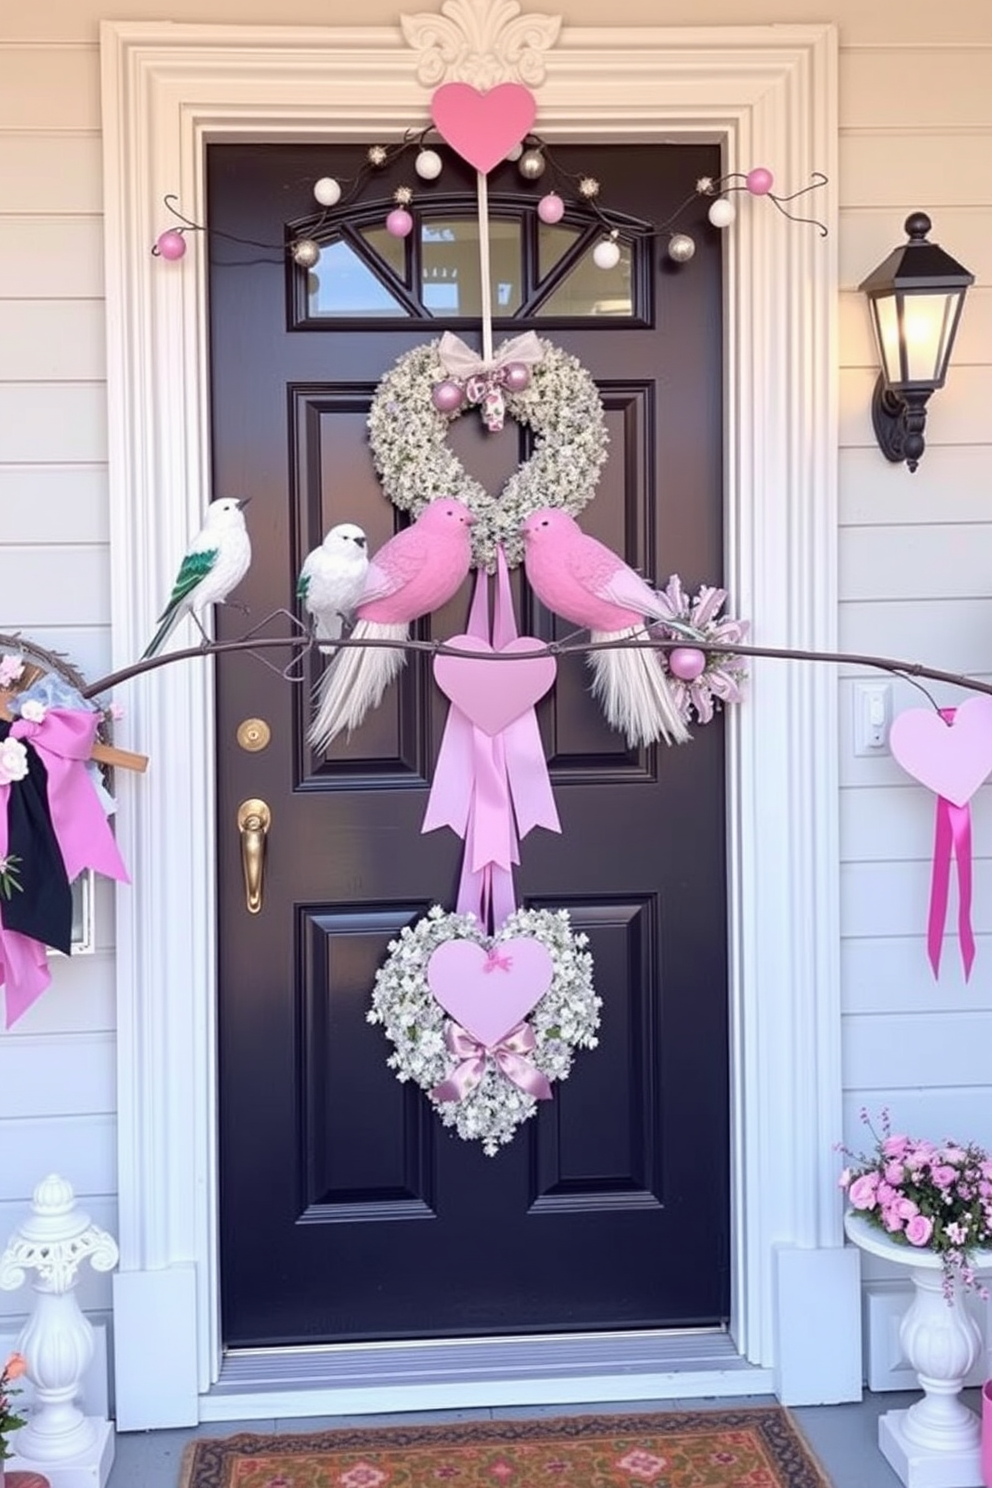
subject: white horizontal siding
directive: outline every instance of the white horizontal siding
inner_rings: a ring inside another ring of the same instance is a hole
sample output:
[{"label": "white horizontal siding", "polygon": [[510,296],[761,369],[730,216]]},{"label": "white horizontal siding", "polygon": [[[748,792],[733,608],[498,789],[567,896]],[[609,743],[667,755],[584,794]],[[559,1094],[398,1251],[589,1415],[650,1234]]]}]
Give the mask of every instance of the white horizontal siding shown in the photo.
[{"label": "white horizontal siding", "polygon": [[[878,1126],[878,1116],[883,1108],[888,1107],[893,1131],[940,1141],[951,1137],[964,1142],[973,1141],[992,1149],[992,1103],[988,1095],[987,1075],[976,1085],[954,1088],[942,1087],[929,1080],[916,1088],[887,1089],[876,1083],[865,1086],[861,1092],[849,1094],[844,1103],[844,1143],[855,1152],[870,1150],[873,1141],[860,1120],[860,1109],[866,1107]],[[844,1159],[838,1158],[838,1173]]]},{"label": "white horizontal siding", "polygon": [[109,548],[104,545],[36,548],[11,546],[4,551],[5,582],[3,588],[3,608],[6,628],[32,633],[37,624],[60,626],[84,623],[109,623]]},{"label": "white horizontal siding", "polygon": [[[842,793],[841,819],[844,863],[908,861],[931,861],[934,829],[935,795],[895,765],[902,783],[893,786],[850,789]],[[992,860],[992,785],[981,787],[972,800],[974,858]],[[989,987],[992,988],[992,969],[990,965]],[[920,699],[921,706],[927,708],[926,700]]]},{"label": "white horizontal siding", "polygon": [[0,383],[0,463],[105,463],[107,459],[107,415],[105,386],[101,383],[60,382],[40,385],[29,383]]},{"label": "white horizontal siding", "polygon": [[925,208],[933,218],[935,209],[967,203],[983,207],[992,206],[992,171],[988,170],[992,146],[992,119],[982,128],[928,127],[851,130],[842,126],[839,153],[839,202],[842,207],[888,206],[905,214],[916,208]]},{"label": "white horizontal siding", "polygon": [[970,128],[990,124],[989,92],[992,85],[992,46],[906,48],[896,44],[886,47],[846,48],[840,76],[840,114],[847,129],[900,128],[915,132],[926,126]]},{"label": "white horizontal siding", "polygon": [[[880,936],[911,936],[925,931],[930,889],[931,871],[930,861],[920,860],[844,862],[841,868],[841,889],[843,934],[855,937]],[[972,922],[976,932],[992,933],[992,861],[991,857],[975,860]],[[957,975],[957,951],[951,948],[952,915],[948,918],[947,973]],[[978,969],[972,975],[992,976],[992,964]],[[939,1007],[939,993],[935,990],[932,995],[933,1007]],[[987,1076],[990,1044],[986,1044],[985,1052]]]},{"label": "white horizontal siding", "polygon": [[115,1109],[114,1056],[115,1046],[113,1034],[104,1032],[66,1033],[39,1035],[18,1032],[19,1022],[0,1039],[0,1113],[4,1118],[66,1116],[81,1114],[111,1114]]},{"label": "white horizontal siding", "polygon": [[[0,38],[0,131],[98,131],[100,127],[99,57],[97,45],[4,46]],[[39,76],[45,77],[46,87],[39,89],[36,82]]]},{"label": "white horizontal siding", "polygon": [[[0,216],[0,299],[34,298],[85,299],[102,297],[104,292],[103,227],[100,215],[69,217],[50,215],[58,201],[48,200],[45,215]],[[0,202],[0,213],[11,210],[8,201]]]},{"label": "white horizontal siding", "polygon": [[[874,445],[844,449],[840,453],[840,516],[842,529],[854,525],[914,525],[955,522],[973,523],[992,519],[992,442],[975,445],[942,446],[938,458],[925,457],[915,473],[889,467]],[[941,396],[954,397],[953,383]],[[842,582],[846,583],[846,574],[841,567]]]},{"label": "white horizontal siding", "polygon": [[840,531],[839,550],[845,601],[902,599],[937,600],[952,594],[958,599],[986,596],[992,589],[992,526],[988,521],[948,523],[936,520],[929,525],[900,528],[864,525]]},{"label": "white horizontal siding", "polygon": [[28,1202],[39,1180],[50,1173],[58,1173],[71,1183],[77,1195],[108,1195],[116,1192],[117,1182],[116,1151],[116,1119],[112,1114],[84,1115],[25,1118],[11,1118],[5,1124],[5,1192],[9,1200]]},{"label": "white horizontal siding", "polygon": [[60,215],[84,214],[90,216],[102,211],[102,149],[99,135],[37,135],[24,132],[0,135],[0,180],[4,184],[2,207],[4,215],[26,214],[49,216],[57,206]]},{"label": "white horizontal siding", "polygon": [[108,479],[106,465],[46,464],[9,464],[0,466],[0,529],[4,543],[15,547],[105,543],[109,542]]},{"label": "white horizontal siding", "polygon": [[988,1053],[992,1040],[992,1010],[947,1012],[944,1008],[937,1012],[887,1013],[883,1015],[848,1015],[844,1020],[844,1059],[850,1085],[866,1089],[874,1082],[894,1091],[918,1087],[963,1085],[977,1087],[988,1081]]},{"label": "white horizontal siding", "polygon": [[930,198],[910,192],[904,207],[870,204],[841,208],[838,241],[839,278],[842,291],[852,292],[892,250],[904,241],[904,221],[912,210],[926,210],[933,223],[930,240],[938,243],[976,276],[976,289],[992,287],[992,210],[967,199],[959,204],[934,207]]},{"label": "white horizontal siding", "polygon": [[23,299],[0,299],[0,382],[18,381],[27,383],[91,381],[102,383],[106,375],[105,309],[103,300]]},{"label": "white horizontal siding", "polygon": [[[49,962],[52,979],[49,989],[15,1025],[16,1033],[34,1035],[82,1033],[113,1033],[116,1023],[113,990],[113,917],[108,918],[108,907],[98,887],[96,916],[98,951],[92,954],[51,957]],[[0,1115],[3,1115],[3,1098],[0,1094]]]},{"label": "white horizontal siding", "polygon": [[[915,934],[899,937],[844,938],[841,945],[841,962],[843,985],[843,1005],[845,1014],[870,1013],[901,1016],[915,1008],[928,1009],[938,1001],[945,1017],[960,1012],[989,1011],[992,1007],[992,934],[976,935],[976,960],[971,980],[966,983],[956,967],[952,976],[948,965],[936,984],[926,955],[925,924],[921,922]],[[957,954],[948,940],[944,953],[954,960]]]}]

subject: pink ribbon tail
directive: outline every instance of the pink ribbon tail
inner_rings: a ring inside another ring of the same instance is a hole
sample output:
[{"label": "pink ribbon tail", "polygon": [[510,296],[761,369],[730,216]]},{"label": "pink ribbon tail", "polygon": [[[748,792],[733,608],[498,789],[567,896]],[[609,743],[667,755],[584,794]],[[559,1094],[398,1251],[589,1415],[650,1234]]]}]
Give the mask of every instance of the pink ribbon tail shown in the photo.
[{"label": "pink ribbon tail", "polygon": [[97,714],[83,710],[49,709],[40,723],[21,718],[12,725],[10,733],[32,746],[43,760],[47,774],[47,795],[54,830],[62,855],[68,879],[71,883],[86,866],[112,878],[126,883],[129,879],[107,819],[84,764],[90,757],[98,723]]},{"label": "pink ribbon tail", "polygon": [[460,1025],[452,1021],[446,1027],[446,1040],[449,1049],[461,1062],[451,1075],[432,1089],[431,1094],[436,1101],[461,1101],[481,1082],[485,1072],[487,1058],[491,1057],[505,1077],[536,1099],[551,1099],[553,1095],[550,1083],[545,1075],[535,1067],[528,1057],[536,1046],[535,1034],[529,1024],[523,1021],[492,1046],[484,1045]]},{"label": "pink ribbon tail", "polygon": [[[8,1029],[28,1010],[50,983],[51,978],[46,947],[41,943],[19,932],[5,928],[2,923],[4,901],[0,897],[0,985],[5,986],[5,1025]],[[6,858],[8,846],[8,801],[11,785],[0,785],[0,858]]]},{"label": "pink ribbon tail", "polygon": [[936,802],[934,846],[927,934],[927,950],[934,977],[939,978],[942,945],[947,913],[952,859],[956,860],[958,871],[958,938],[966,982],[970,977],[976,951],[975,940],[971,922],[972,886],[972,842],[970,805],[959,806],[939,795]]}]

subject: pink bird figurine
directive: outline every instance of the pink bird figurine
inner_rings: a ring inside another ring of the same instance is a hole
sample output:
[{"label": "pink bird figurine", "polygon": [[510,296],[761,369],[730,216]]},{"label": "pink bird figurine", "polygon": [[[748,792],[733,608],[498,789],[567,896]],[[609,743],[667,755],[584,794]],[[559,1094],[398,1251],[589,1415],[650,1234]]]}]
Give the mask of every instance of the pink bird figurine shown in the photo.
[{"label": "pink bird figurine", "polygon": [[[626,637],[646,638],[646,619],[664,622],[665,628],[699,641],[698,632],[670,619],[653,588],[608,547],[584,533],[572,516],[562,509],[550,508],[533,512],[524,523],[525,569],[531,587],[544,605],[565,620],[589,629],[592,641],[613,641]],[[589,653],[588,661],[594,674],[593,693],[600,701],[609,724],[623,732],[632,746],[653,743],[660,737],[669,742],[684,742],[691,737],[671,694],[666,670],[659,653],[649,648],[617,647]]]},{"label": "pink bird figurine", "polygon": [[[369,563],[364,585],[355,609],[356,622],[351,633],[354,639],[407,640],[411,622],[440,608],[452,598],[468,575],[471,559],[470,528],[475,519],[465,505],[455,499],[444,499],[429,504],[412,525],[386,542]],[[405,652],[384,647],[340,647],[320,681],[318,710],[308,733],[309,743],[322,752],[343,729],[352,730],[360,725],[369,710],[379,704],[387,688],[405,664]]]}]

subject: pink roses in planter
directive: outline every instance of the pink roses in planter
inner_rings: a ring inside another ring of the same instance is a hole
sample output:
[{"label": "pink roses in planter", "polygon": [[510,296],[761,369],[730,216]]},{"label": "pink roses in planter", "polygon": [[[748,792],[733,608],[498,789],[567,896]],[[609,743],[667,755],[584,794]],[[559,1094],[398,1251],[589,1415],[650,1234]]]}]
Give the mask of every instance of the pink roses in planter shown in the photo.
[{"label": "pink roses in planter", "polygon": [[987,1290],[978,1282],[971,1264],[974,1251],[992,1246],[992,1156],[975,1144],[963,1145],[950,1140],[940,1144],[891,1133],[887,1111],[881,1114],[882,1136],[877,1135],[865,1110],[861,1115],[876,1141],[873,1155],[856,1155],[841,1147],[855,1165],[845,1168],[840,1180],[852,1209],[892,1238],[910,1247],[927,1248],[942,1257],[945,1295],[952,1299],[955,1279],[987,1298]]}]

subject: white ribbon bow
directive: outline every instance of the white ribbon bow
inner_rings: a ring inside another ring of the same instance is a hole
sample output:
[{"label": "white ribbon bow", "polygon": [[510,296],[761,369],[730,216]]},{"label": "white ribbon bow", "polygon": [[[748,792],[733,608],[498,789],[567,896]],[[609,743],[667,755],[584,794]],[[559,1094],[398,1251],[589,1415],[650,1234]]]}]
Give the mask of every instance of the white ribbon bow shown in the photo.
[{"label": "white ribbon bow", "polygon": [[532,366],[541,361],[544,354],[538,335],[530,330],[506,341],[495,351],[492,360],[487,362],[454,333],[447,331],[442,335],[438,348],[438,357],[446,373],[460,381],[501,369],[514,362]]}]

